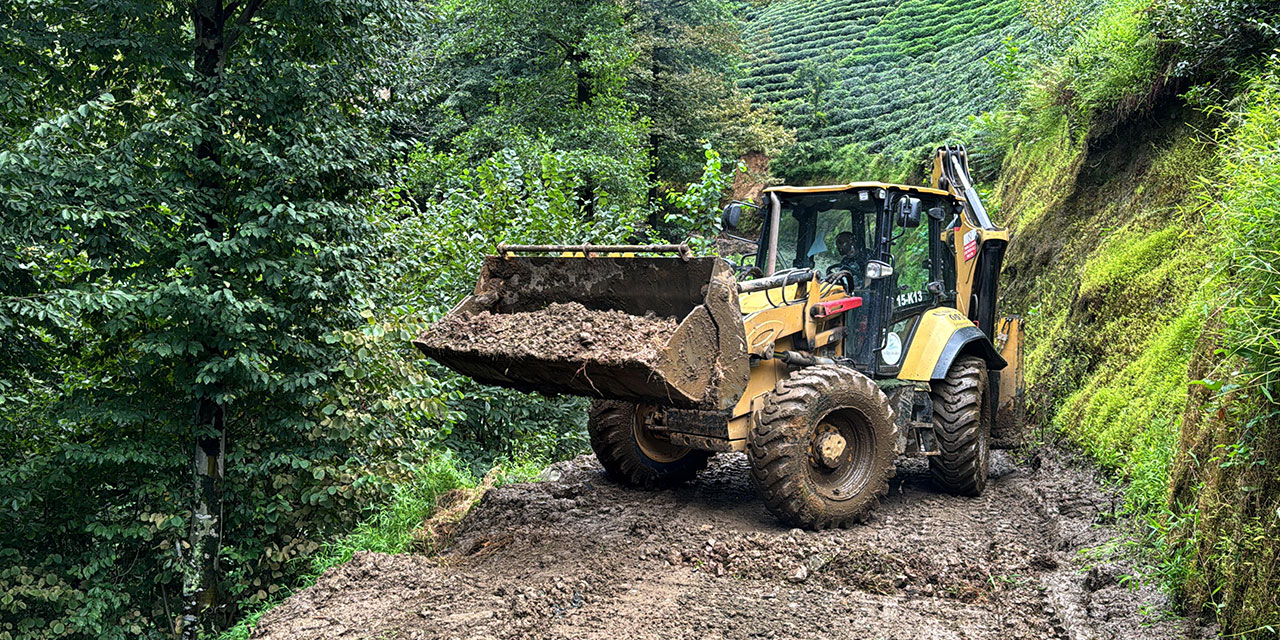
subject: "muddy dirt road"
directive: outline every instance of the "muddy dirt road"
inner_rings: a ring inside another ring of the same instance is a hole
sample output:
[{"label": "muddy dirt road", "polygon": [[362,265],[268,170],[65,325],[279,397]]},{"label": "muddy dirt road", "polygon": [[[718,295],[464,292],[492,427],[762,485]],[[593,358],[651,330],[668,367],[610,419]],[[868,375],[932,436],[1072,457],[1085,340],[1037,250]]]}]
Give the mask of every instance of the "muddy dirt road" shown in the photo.
[{"label": "muddy dirt road", "polygon": [[867,523],[847,530],[804,532],[777,526],[754,494],[742,455],[720,455],[697,482],[677,490],[649,492],[623,488],[607,480],[592,457],[582,457],[547,470],[547,481],[492,489],[462,524],[455,542],[438,558],[362,554],[264,616],[255,638],[278,640],[315,638],[586,638],[638,640],[680,638],[1011,639],[1201,638],[1215,635],[1160,612],[1167,604],[1155,588],[1126,586],[1134,569],[1113,554],[1098,560],[1080,552],[1118,539],[1108,515],[1117,506],[1087,466],[1071,464],[1062,453],[1047,448],[1018,466],[1000,451],[993,465],[996,478],[982,498],[958,498],[935,493],[922,464],[902,465],[888,495]]}]

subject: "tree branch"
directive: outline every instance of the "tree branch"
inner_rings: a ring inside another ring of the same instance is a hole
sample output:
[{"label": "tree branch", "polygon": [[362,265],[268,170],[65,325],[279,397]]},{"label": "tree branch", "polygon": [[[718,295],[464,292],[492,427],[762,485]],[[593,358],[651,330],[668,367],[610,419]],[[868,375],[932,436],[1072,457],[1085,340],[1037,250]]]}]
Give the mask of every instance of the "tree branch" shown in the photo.
[{"label": "tree branch", "polygon": [[[234,21],[236,28],[226,35],[226,42],[225,49],[230,49],[248,24],[261,7],[265,4],[266,0],[248,0],[248,5],[244,7],[236,17]],[[235,9],[239,7],[241,3],[237,1],[228,5],[224,14],[224,19],[231,16]]]},{"label": "tree branch", "polygon": [[262,6],[266,0],[250,0],[249,4],[236,19],[237,26],[245,26]]}]

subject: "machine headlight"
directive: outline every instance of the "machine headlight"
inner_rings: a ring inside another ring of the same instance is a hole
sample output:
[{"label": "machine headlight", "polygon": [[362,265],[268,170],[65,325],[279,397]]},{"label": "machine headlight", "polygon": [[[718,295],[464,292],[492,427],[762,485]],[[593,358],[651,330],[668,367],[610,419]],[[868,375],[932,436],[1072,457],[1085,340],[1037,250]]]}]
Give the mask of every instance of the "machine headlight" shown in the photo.
[{"label": "machine headlight", "polygon": [[866,279],[880,279],[893,275],[893,267],[887,263],[875,260],[871,260],[866,264]]}]

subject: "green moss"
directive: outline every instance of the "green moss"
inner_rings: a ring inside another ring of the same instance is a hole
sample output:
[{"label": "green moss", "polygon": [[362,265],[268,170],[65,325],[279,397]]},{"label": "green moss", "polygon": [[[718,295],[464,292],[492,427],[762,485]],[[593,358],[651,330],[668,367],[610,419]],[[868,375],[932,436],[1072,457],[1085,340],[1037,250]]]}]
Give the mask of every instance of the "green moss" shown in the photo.
[{"label": "green moss", "polygon": [[1183,230],[1179,227],[1169,227],[1153,233],[1144,233],[1133,230],[1114,236],[1100,249],[1098,258],[1087,263],[1083,271],[1080,287],[1080,296],[1088,298],[1096,297],[1118,288],[1135,293],[1150,293],[1151,284],[1164,280],[1169,269],[1179,265],[1174,261],[1168,259],[1178,248]]},{"label": "green moss", "polygon": [[[1006,209],[1017,213],[1008,223],[1016,230],[1036,224],[1044,213],[1059,205],[1072,191],[1072,187],[1085,155],[1085,144],[1081,141],[1073,140],[1068,119],[1053,110],[1024,105],[1029,118],[1019,120],[1021,127],[1031,126],[1037,128],[1035,132],[1019,132],[1012,135],[1017,141],[1006,157],[1001,181],[996,190],[997,201],[1005,203]],[[1041,114],[1045,121],[1030,123],[1030,114]]]},{"label": "green moss", "polygon": [[1054,418],[1054,427],[1067,434],[1103,465],[1119,472],[1131,482],[1126,504],[1133,513],[1144,514],[1163,509],[1168,486],[1169,468],[1181,413],[1187,399],[1188,363],[1205,318],[1198,308],[1191,307],[1151,337],[1137,359],[1126,364],[1118,357],[1108,358],[1080,389],[1068,396]]}]

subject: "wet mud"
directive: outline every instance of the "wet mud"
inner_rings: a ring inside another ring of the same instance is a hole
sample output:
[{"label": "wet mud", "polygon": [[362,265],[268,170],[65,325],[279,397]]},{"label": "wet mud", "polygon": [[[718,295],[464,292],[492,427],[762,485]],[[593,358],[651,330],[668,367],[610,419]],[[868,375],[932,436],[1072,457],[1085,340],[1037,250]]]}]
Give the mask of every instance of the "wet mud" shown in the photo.
[{"label": "wet mud", "polygon": [[1114,520],[1119,501],[1089,465],[1050,447],[1025,455],[1018,464],[1005,452],[996,452],[990,488],[978,499],[937,493],[919,461],[903,462],[888,494],[866,523],[843,530],[812,532],[784,528],[771,519],[751,487],[743,455],[720,454],[696,482],[674,490],[644,491],[622,487],[607,479],[593,458],[585,456],[548,468],[542,482],[491,489],[459,526],[455,539],[439,556],[360,554],[264,616],[254,638],[280,640],[323,638],[624,638],[631,640],[679,638],[1068,639],[1210,638],[1214,631],[1172,616],[1165,596],[1141,578],[1142,569],[1125,554],[1125,523]]}]

